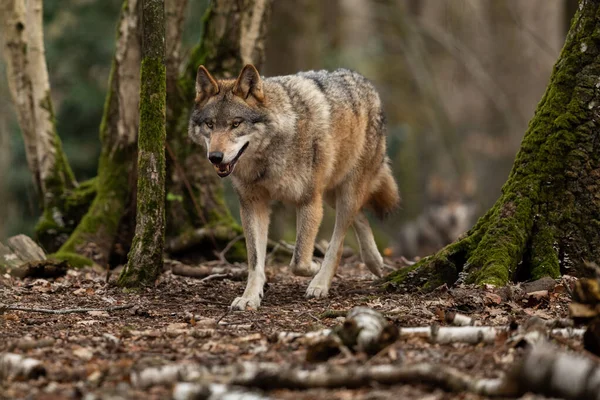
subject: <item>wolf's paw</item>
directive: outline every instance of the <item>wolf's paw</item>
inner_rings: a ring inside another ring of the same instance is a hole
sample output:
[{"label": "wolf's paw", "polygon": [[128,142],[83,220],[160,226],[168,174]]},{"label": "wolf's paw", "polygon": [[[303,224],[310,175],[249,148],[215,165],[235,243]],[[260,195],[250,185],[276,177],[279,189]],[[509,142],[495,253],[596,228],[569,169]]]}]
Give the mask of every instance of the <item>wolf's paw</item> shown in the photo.
[{"label": "wolf's paw", "polygon": [[307,277],[311,277],[315,275],[320,269],[321,265],[314,261],[310,261],[312,262],[308,265],[291,265],[291,269],[293,274],[297,276]]},{"label": "wolf's paw", "polygon": [[241,297],[237,297],[232,303],[230,307],[231,310],[237,310],[244,311],[248,309],[253,310],[257,310],[260,305],[260,297],[255,298]]},{"label": "wolf's paw", "polygon": [[307,289],[306,294],[306,298],[326,298],[328,295],[329,288],[325,287],[326,286],[314,285],[314,287],[311,283]]}]

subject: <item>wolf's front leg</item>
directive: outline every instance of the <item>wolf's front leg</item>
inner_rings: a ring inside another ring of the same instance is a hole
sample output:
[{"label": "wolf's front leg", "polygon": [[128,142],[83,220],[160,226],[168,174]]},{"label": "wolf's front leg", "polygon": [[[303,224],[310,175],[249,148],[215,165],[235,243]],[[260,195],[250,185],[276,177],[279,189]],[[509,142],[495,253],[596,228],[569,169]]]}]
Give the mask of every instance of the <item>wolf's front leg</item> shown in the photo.
[{"label": "wolf's front leg", "polygon": [[292,272],[296,275],[310,277],[314,276],[319,270],[320,265],[312,260],[315,241],[322,220],[323,212],[322,196],[316,196],[308,202],[297,207],[297,225],[296,244],[290,265]]},{"label": "wolf's front leg", "polygon": [[248,259],[248,279],[245,291],[241,297],[237,297],[231,305],[231,309],[237,310],[256,309],[260,306],[261,300],[263,296],[263,288],[265,281],[265,263],[269,221],[269,207],[267,201],[252,199],[254,200],[244,200],[240,199],[240,212],[246,243]]}]

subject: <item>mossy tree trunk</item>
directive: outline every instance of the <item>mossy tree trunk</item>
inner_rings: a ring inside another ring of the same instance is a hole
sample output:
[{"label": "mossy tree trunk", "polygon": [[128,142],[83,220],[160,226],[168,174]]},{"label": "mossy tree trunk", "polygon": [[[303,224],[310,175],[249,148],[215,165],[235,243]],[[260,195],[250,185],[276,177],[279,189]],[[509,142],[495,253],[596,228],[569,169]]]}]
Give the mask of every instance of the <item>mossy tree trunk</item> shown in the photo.
[{"label": "mossy tree trunk", "polygon": [[138,165],[136,229],[127,263],[119,278],[119,285],[133,287],[153,283],[162,271],[165,228],[165,178],[166,98],[165,33],[165,7],[164,0],[142,0],[142,51],[141,72],[140,117],[138,139]]},{"label": "mossy tree trunk", "polygon": [[129,226],[132,213],[127,213],[129,206],[133,204],[131,196],[135,187],[135,163],[139,100],[141,47],[139,0],[125,0],[117,30],[117,45],[110,75],[109,90],[106,99],[103,119],[100,126],[100,135],[102,147],[99,163],[95,197],[89,208],[71,235],[55,255],[58,259],[66,259],[76,266],[89,264],[93,261],[103,265],[109,262],[119,228],[125,221]]},{"label": "mossy tree trunk", "polygon": [[[206,160],[205,152],[191,142],[187,132],[189,115],[195,94],[194,84],[198,66],[204,64],[215,76],[235,78],[245,63],[253,63],[260,68],[264,61],[264,47],[272,0],[216,0],[211,2],[203,20],[203,37],[200,43],[194,48],[181,76],[175,85],[171,84],[175,80],[167,78],[167,122],[169,161],[167,168],[167,236],[174,238],[167,243],[167,249],[174,252],[188,251],[192,249],[205,255],[210,255],[216,244],[222,246],[239,234],[241,229],[234,220],[224,202],[222,182]],[[232,250],[231,255],[243,258],[245,244],[238,242]]]},{"label": "mossy tree trunk", "polygon": [[496,204],[460,239],[410,268],[403,269],[389,276],[386,284],[416,286],[432,289],[443,283],[452,284],[458,280],[469,283],[503,285],[512,280],[536,279],[545,276],[557,277],[562,273],[585,275],[585,261],[600,262],[600,143],[598,136],[600,125],[600,0],[581,1],[579,9],[573,20],[563,48],[555,66],[547,89],[530,123],[508,179]]}]

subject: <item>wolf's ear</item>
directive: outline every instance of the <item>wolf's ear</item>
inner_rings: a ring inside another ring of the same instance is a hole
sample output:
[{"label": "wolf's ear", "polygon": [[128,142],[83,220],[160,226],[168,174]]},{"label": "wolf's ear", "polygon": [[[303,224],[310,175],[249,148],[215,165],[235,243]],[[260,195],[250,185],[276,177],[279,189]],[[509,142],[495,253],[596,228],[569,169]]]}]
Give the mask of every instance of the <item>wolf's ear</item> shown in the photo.
[{"label": "wolf's ear", "polygon": [[211,97],[219,93],[219,87],[216,81],[204,66],[200,65],[197,72],[196,81],[196,96],[195,100],[198,104],[207,100]]},{"label": "wolf's ear", "polygon": [[233,93],[243,99],[247,99],[251,95],[260,102],[264,102],[263,82],[256,68],[251,64],[247,64],[242,70],[233,87]]}]

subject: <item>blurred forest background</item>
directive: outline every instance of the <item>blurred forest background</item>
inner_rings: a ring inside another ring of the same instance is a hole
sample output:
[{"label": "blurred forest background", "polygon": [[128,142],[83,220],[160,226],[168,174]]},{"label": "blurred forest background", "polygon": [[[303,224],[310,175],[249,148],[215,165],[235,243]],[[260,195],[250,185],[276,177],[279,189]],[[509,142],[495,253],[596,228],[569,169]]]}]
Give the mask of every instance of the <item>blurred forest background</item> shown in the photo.
[{"label": "blurred forest background", "polygon": [[[529,120],[544,91],[577,5],[574,0],[274,0],[267,46],[266,64],[261,73],[266,76],[289,74],[302,70],[345,67],[359,71],[370,79],[380,90],[388,116],[389,152],[404,201],[402,210],[387,221],[374,224],[379,244],[399,255],[411,256],[428,254],[454,239],[472,225],[496,200],[507,177]],[[95,176],[100,148],[98,132],[115,43],[114,34],[122,0],[45,0],[44,5],[46,51],[59,132],[70,163],[79,182]],[[31,234],[40,213],[7,86],[4,68],[0,62],[0,239],[19,233]],[[189,49],[202,34],[202,16],[209,0],[190,0],[184,34],[184,49]],[[285,206],[277,206],[273,220],[271,237],[294,241],[295,216]],[[238,218],[237,199],[227,182],[227,203]],[[329,236],[333,219],[330,211],[322,229],[323,238]]]}]

